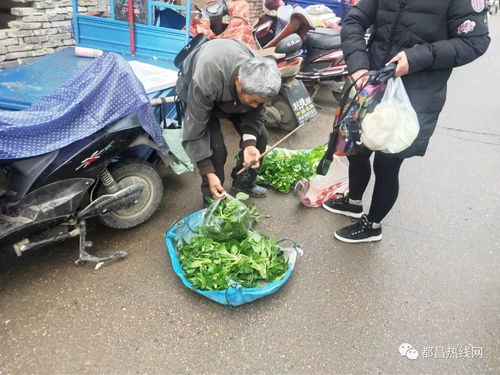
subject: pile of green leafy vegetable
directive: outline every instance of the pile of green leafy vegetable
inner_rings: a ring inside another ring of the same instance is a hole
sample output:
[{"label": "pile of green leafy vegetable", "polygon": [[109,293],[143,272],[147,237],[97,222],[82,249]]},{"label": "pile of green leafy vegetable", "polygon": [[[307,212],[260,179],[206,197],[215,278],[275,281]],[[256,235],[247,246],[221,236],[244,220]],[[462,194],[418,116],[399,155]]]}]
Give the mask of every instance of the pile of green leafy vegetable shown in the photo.
[{"label": "pile of green leafy vegetable", "polygon": [[260,218],[254,205],[246,205],[242,202],[249,198],[247,194],[238,193],[235,198],[228,195],[225,199],[212,202],[205,213],[203,224],[196,229],[197,234],[188,241],[180,238],[177,243],[177,248],[181,265],[188,280],[192,282],[194,288],[205,290],[221,290],[230,288],[232,281],[244,287],[261,287],[264,283],[277,281],[283,278],[288,268],[287,262],[275,239],[268,238],[256,231],[251,231],[253,223]]},{"label": "pile of green leafy vegetable", "polygon": [[284,193],[288,193],[301,178],[310,178],[316,174],[316,167],[326,151],[325,146],[318,146],[311,150],[288,151],[282,150],[276,150],[267,155],[263,160],[259,171],[258,182],[265,185],[270,186],[280,192]]},{"label": "pile of green leafy vegetable", "polygon": [[235,282],[244,287],[254,288],[263,286],[267,282],[274,282],[282,279],[286,273],[288,265],[275,239],[268,238],[257,232],[252,232],[242,241],[233,239],[225,242],[219,242],[201,235],[195,236],[188,242],[182,239],[178,241],[179,258],[186,277],[192,283],[194,288],[204,290],[223,290],[231,287],[231,281]]}]

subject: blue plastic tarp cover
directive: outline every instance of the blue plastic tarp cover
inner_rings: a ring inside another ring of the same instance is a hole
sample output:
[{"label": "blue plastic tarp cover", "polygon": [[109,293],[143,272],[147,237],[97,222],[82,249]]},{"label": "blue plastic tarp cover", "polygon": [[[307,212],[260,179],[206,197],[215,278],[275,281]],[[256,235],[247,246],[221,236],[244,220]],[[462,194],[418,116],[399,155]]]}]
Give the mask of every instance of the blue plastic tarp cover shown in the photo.
[{"label": "blue plastic tarp cover", "polygon": [[131,113],[136,113],[141,125],[160,147],[167,150],[161,127],[157,122],[143,86],[134,74],[126,60],[119,55],[112,53],[105,53],[86,68],[69,80],[54,92],[39,99],[24,111],[10,111],[0,110],[0,159],[15,159],[35,156],[56,150],[88,136]]}]

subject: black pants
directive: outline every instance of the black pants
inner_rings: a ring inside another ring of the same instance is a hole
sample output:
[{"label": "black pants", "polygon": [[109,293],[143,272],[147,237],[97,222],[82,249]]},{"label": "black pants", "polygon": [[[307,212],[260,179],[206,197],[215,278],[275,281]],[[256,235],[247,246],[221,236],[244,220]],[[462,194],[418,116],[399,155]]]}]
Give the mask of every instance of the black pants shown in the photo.
[{"label": "black pants", "polygon": [[[225,179],[224,166],[227,159],[227,151],[224,140],[219,119],[211,118],[207,125],[210,132],[210,144],[212,152],[211,160],[217,175],[223,184]],[[257,177],[257,171],[253,168],[237,177],[236,174],[243,166],[243,152],[240,151],[236,165],[233,169],[231,175],[233,179],[233,183],[240,187],[245,188],[250,187],[254,185]],[[262,126],[261,133],[257,136],[256,147],[261,153],[265,152],[268,140],[268,133],[266,128]],[[212,195],[209,189],[207,177],[203,175],[201,186],[203,197],[211,197]],[[240,126],[240,120],[239,116],[233,116],[229,118],[239,135],[242,136],[242,132]],[[240,141],[240,149],[242,146],[242,141]]]},{"label": "black pants", "polygon": [[[373,222],[380,223],[392,208],[397,199],[399,190],[399,170],[404,159],[391,157],[385,155],[379,152],[375,153],[373,167],[375,175],[375,184],[370,209],[368,215],[368,219]],[[371,173],[370,157],[372,153],[371,151],[363,151],[358,154],[348,157],[349,161],[349,197],[354,200],[361,200],[370,179]]]}]

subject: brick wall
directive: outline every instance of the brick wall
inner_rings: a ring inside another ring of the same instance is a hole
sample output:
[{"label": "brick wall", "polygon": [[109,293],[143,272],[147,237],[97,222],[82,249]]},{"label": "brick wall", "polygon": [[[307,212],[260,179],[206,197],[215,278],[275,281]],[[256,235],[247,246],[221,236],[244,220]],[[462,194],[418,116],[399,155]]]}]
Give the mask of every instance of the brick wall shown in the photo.
[{"label": "brick wall", "polygon": [[[0,69],[17,64],[35,57],[47,54],[74,44],[71,26],[72,11],[71,0],[1,0],[0,5]],[[79,0],[80,12],[107,11],[108,0]]]},{"label": "brick wall", "polygon": [[249,4],[250,8],[250,18],[251,24],[252,24],[259,19],[258,18],[263,14],[262,8],[263,0],[247,0]]},{"label": "brick wall", "polygon": [[[36,57],[47,54],[74,44],[71,26],[72,11],[71,0],[0,0],[0,69],[15,65]],[[79,12],[102,12],[109,15],[109,0],[79,0]],[[262,13],[262,0],[248,0],[250,7],[250,16],[252,24]],[[201,9],[205,4],[207,0],[193,0],[193,6],[198,5]]]}]

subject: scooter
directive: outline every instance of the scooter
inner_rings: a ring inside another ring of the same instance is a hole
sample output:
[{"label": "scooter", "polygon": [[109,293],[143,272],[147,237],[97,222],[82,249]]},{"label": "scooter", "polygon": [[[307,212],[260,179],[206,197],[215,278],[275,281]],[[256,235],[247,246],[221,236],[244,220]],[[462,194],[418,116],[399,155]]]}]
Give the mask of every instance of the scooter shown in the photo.
[{"label": "scooter", "polygon": [[260,46],[264,46],[272,40],[277,33],[278,23],[277,15],[277,11],[280,7],[285,5],[282,0],[264,0],[262,8],[263,13],[254,25],[253,30],[255,38],[257,42]]},{"label": "scooter", "polygon": [[279,93],[270,103],[266,104],[265,118],[267,124],[276,126],[283,130],[290,131],[307,122],[313,119],[318,115],[316,109],[308,92],[302,81],[296,79],[297,74],[302,64],[301,49],[302,44],[300,36],[296,34],[291,34],[279,42],[275,47],[274,51],[277,56],[277,65],[282,77],[282,85]]},{"label": "scooter", "polygon": [[[269,103],[265,107],[264,119],[267,126],[279,128],[286,131],[291,131],[301,124],[306,122],[316,117],[317,113],[309,94],[303,83],[295,79],[302,62],[300,55],[301,42],[300,37],[291,35],[280,44],[276,43],[274,51],[262,51],[263,55],[268,53],[277,59],[277,64],[284,81],[279,94]],[[217,0],[209,3],[199,12],[208,19],[211,31],[203,34],[209,38],[217,37],[223,38],[229,35],[234,35],[232,20],[241,18],[235,11],[246,7],[237,7],[233,4],[224,0]],[[240,25],[239,29],[235,28],[241,33],[237,34],[243,38],[247,35],[248,27],[251,33],[252,27],[248,25],[244,31]],[[224,26],[223,18],[230,16],[229,24]],[[244,0],[239,0],[235,2],[248,5]],[[229,14],[231,7],[234,13]],[[245,39],[240,39],[250,44]]]},{"label": "scooter", "polygon": [[[19,257],[27,251],[79,236],[79,256],[75,263],[96,262],[96,269],[109,262],[127,256],[126,251],[119,251],[105,257],[95,257],[85,250],[92,246],[92,242],[86,240],[86,221],[95,216],[107,227],[121,229],[131,228],[142,224],[158,209],[163,193],[162,180],[149,161],[136,159],[138,147],[158,149],[144,129],[140,126],[136,115],[130,115],[105,127],[84,139],[79,140],[60,149],[38,156],[22,159],[0,160],[0,249],[12,249]],[[159,149],[155,155],[167,162],[167,156]]]},{"label": "scooter", "polygon": [[310,31],[307,36],[305,43],[307,52],[302,66],[300,71],[297,75],[297,79],[302,80],[307,87],[312,89],[312,98],[314,99],[318,92],[321,86],[327,87],[332,92],[335,99],[339,101],[341,97],[343,88],[348,74],[347,66],[344,60],[344,56],[341,47],[341,43],[340,30],[326,29]]},{"label": "scooter", "polygon": [[[316,29],[304,9],[296,7],[290,12],[279,1],[271,0],[264,2],[266,17],[261,17],[254,28],[254,34],[258,42],[266,48],[273,47],[283,39],[292,33],[298,33],[301,37],[305,47],[302,55],[303,61],[296,77],[304,83],[311,93],[311,97],[314,99],[321,86],[327,86],[338,102],[341,96],[343,87],[348,73],[341,48],[340,28],[334,29],[324,28]],[[269,41],[270,37],[275,30],[280,31]]]},{"label": "scooter", "polygon": [[223,0],[209,1],[203,9],[196,8],[197,17],[193,17],[190,28],[191,35],[195,36],[201,33],[210,39],[220,38],[223,39],[237,39],[247,44],[250,48],[255,49],[255,44],[252,33],[252,29],[249,19],[249,4],[243,0],[227,1]]}]

